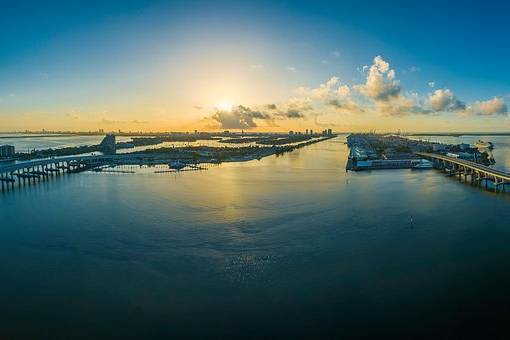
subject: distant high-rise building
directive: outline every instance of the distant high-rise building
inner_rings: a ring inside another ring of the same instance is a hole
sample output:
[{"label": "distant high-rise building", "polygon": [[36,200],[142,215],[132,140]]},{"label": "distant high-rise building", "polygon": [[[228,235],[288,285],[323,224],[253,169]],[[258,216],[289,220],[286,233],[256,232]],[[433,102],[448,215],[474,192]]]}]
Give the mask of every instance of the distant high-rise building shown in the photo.
[{"label": "distant high-rise building", "polygon": [[310,133],[310,135],[313,135],[313,130],[311,128]]},{"label": "distant high-rise building", "polygon": [[0,146],[0,157],[2,158],[13,157],[15,154],[15,147],[11,145],[4,145]]},{"label": "distant high-rise building", "polygon": [[294,131],[290,130],[289,133],[289,135],[293,135],[294,133]]},{"label": "distant high-rise building", "polygon": [[308,135],[309,131],[307,128],[305,134]]},{"label": "distant high-rise building", "polygon": [[328,137],[329,136],[333,135],[332,134],[332,129],[331,128],[327,130]]}]

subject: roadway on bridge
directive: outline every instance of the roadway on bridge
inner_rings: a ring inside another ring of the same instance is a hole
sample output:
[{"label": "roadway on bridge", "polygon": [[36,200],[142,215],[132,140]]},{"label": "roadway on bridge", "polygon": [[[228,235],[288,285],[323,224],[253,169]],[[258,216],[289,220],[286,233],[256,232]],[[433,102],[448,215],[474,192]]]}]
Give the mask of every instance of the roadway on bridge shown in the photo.
[{"label": "roadway on bridge", "polygon": [[443,160],[449,162],[460,165],[465,166],[474,170],[482,172],[491,176],[495,176],[503,179],[510,182],[510,173],[505,172],[500,170],[491,168],[482,164],[477,163],[470,161],[448,156],[440,154],[430,153],[423,153],[419,152],[417,155],[430,159],[430,158],[439,160]]}]

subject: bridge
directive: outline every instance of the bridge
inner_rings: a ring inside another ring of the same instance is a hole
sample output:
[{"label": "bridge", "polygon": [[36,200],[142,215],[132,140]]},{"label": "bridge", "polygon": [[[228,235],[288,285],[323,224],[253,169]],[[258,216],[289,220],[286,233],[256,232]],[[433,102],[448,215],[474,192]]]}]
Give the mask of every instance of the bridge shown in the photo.
[{"label": "bridge", "polygon": [[491,168],[485,165],[462,159],[434,153],[426,153],[418,152],[417,155],[433,162],[434,167],[447,171],[451,175],[458,175],[461,181],[463,177],[465,182],[467,182],[469,177],[472,184],[480,185],[484,183],[487,190],[489,187],[489,183],[491,183],[495,192],[504,191],[507,184],[510,184],[510,173]]},{"label": "bridge", "polygon": [[51,158],[28,161],[5,165],[0,165],[0,183],[2,191],[14,188],[15,184],[19,186],[29,184],[47,178],[65,173],[76,173],[96,168],[107,165],[154,165],[167,163],[175,159],[176,154],[170,153],[129,153],[127,154],[101,155],[79,156],[73,156],[57,158]]}]

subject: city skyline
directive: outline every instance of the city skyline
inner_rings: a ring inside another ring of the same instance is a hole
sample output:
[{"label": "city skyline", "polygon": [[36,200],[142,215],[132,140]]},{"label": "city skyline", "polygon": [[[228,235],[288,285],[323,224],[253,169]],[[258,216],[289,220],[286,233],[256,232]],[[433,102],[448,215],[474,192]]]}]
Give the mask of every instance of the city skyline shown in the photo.
[{"label": "city skyline", "polygon": [[[507,104],[510,88],[507,81],[510,72],[505,67],[509,49],[501,44],[508,30],[502,23],[507,4],[493,4],[474,8],[435,3],[427,4],[407,3],[379,6],[369,3],[340,2],[334,5],[324,3],[295,5],[261,2],[256,4],[224,2],[209,4],[200,1],[192,3],[134,1],[122,4],[93,2],[88,5],[53,2],[44,5],[34,2],[28,14],[26,7],[8,7],[1,15],[4,34],[0,38],[7,51],[0,58],[0,131],[49,130],[85,131],[103,129],[107,131],[208,131],[231,130],[286,132],[290,130],[379,131],[437,132],[504,131],[510,127]],[[449,18],[456,14],[455,27],[451,28]],[[484,55],[491,53],[491,62],[487,63]],[[480,16],[485,11],[490,12],[490,17]]]}]

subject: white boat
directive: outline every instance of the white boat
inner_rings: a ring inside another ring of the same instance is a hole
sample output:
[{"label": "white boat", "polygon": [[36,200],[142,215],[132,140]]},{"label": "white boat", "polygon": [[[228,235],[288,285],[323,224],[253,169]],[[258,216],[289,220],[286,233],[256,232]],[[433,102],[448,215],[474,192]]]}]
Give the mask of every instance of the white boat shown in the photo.
[{"label": "white boat", "polygon": [[490,149],[494,148],[492,142],[487,142],[480,140],[478,140],[475,144],[475,145],[477,148],[486,149]]},{"label": "white boat", "polygon": [[418,163],[417,163],[411,167],[413,168],[411,169],[432,169],[433,167],[433,163],[427,160],[423,160],[423,159]]}]

